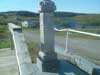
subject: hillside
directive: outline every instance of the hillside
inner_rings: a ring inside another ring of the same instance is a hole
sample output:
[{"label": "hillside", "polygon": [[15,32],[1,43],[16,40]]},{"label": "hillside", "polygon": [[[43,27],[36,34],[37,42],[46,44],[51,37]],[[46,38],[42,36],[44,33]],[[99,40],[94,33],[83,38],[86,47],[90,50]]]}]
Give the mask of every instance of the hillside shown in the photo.
[{"label": "hillside", "polygon": [[[81,24],[85,24],[89,25],[87,24],[96,25],[100,25],[100,14],[89,14],[79,13],[65,12],[55,12],[54,14],[55,18],[56,19],[54,19],[56,24],[67,25],[67,20],[73,20],[77,21],[77,23]],[[9,22],[18,23],[18,21],[28,20],[32,20],[36,25],[39,25],[39,14],[37,13],[26,11],[11,11],[7,12],[0,12],[0,24],[4,24],[3,25],[8,23]]]},{"label": "hillside", "polygon": [[[16,16],[14,15],[18,16],[31,17],[36,17],[40,15],[37,13],[26,11],[10,11],[8,12],[0,12],[0,16]],[[66,12],[55,12],[55,15],[54,13],[55,17],[73,17],[79,15],[84,15],[86,14],[78,13]]]}]

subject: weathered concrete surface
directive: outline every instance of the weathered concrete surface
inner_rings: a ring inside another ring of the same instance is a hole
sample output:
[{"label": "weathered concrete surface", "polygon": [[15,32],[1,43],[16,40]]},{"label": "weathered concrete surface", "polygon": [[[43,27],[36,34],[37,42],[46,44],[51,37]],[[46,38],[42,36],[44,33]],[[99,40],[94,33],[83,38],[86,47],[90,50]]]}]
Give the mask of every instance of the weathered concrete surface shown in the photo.
[{"label": "weathered concrete surface", "polygon": [[16,59],[15,51],[14,50],[6,49],[0,49],[0,75],[18,75],[18,67]]},{"label": "weathered concrete surface", "polygon": [[33,64],[34,72],[33,70],[34,74],[35,75],[88,75],[88,74],[84,72],[75,66],[68,62],[64,60],[59,60],[59,67],[57,72],[56,73],[44,72],[39,71],[38,66],[37,68],[36,64]]},{"label": "weathered concrete surface", "polygon": [[54,37],[54,33],[53,24],[54,26],[53,22],[54,24],[53,19],[54,19],[53,16],[56,9],[56,7],[55,3],[51,0],[42,0],[40,3],[40,39],[41,43],[40,41],[41,45],[41,50],[38,55],[37,60],[37,65],[39,69],[43,72],[45,71],[46,72],[55,72],[58,67],[57,68],[58,63],[57,58],[57,54],[55,52],[54,48],[55,44]]},{"label": "weathered concrete surface", "polygon": [[23,35],[21,27],[11,23],[7,24],[9,25],[9,29],[12,35],[14,43],[16,54],[16,56],[17,60],[20,73],[20,75],[34,75],[33,71],[32,62],[30,58],[30,57],[27,46],[25,42],[24,35]]}]

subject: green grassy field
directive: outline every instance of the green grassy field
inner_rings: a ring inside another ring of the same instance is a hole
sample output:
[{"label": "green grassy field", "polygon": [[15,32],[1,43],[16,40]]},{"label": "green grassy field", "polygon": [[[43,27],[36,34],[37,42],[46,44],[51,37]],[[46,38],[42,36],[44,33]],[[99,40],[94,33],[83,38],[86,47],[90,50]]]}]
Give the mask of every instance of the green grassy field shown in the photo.
[{"label": "green grassy field", "polygon": [[6,38],[8,35],[7,30],[8,30],[7,26],[3,25],[0,25],[0,38]]},{"label": "green grassy field", "polygon": [[38,28],[34,28],[26,27],[28,28],[24,27],[23,30],[30,30],[37,33],[40,33],[40,29]]},{"label": "green grassy field", "polygon": [[10,47],[9,34],[7,31],[8,31],[8,30],[7,26],[3,25],[0,25],[0,49],[3,48],[9,48]]},{"label": "green grassy field", "polygon": [[5,40],[0,40],[0,49],[5,48],[9,48],[10,46],[10,42]]}]

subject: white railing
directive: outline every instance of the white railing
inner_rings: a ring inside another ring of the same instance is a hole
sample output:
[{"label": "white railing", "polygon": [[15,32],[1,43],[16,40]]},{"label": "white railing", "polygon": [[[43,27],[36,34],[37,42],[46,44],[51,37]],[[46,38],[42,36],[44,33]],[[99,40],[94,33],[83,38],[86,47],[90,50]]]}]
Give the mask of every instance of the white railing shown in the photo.
[{"label": "white railing", "polygon": [[[71,61],[70,62],[78,66],[78,67],[86,72],[91,75],[100,75],[100,66],[97,65],[91,62],[80,56],[70,53],[70,51],[68,51],[68,44],[69,32],[72,32],[82,34],[91,36],[100,37],[100,35],[98,34],[91,33],[87,32],[80,31],[71,29],[61,29],[61,30],[54,28],[55,31],[60,32],[66,32],[66,47],[65,51],[66,53],[65,58],[66,56],[67,60]],[[68,58],[69,58],[70,59],[68,59]]]}]

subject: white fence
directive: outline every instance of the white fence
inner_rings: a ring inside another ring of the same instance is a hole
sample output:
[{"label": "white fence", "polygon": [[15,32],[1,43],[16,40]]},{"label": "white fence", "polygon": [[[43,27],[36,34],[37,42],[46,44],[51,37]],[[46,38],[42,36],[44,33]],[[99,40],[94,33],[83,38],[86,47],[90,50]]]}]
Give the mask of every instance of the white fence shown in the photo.
[{"label": "white fence", "polygon": [[[100,75],[100,66],[99,66],[94,63],[87,60],[81,56],[75,54],[70,52],[69,47],[68,49],[68,44],[71,42],[67,41],[70,39],[69,34],[69,33],[74,33],[86,35],[93,37],[97,37],[100,38],[100,35],[98,34],[91,33],[87,32],[80,31],[71,29],[63,29],[61,30],[54,28],[55,31],[60,32],[66,32],[66,50],[65,48],[66,55],[65,56],[67,60],[68,60],[72,63],[76,65],[80,68],[86,72],[91,75]],[[73,35],[74,34],[72,34],[72,35]],[[82,43],[82,42],[81,41],[81,43]]]}]

